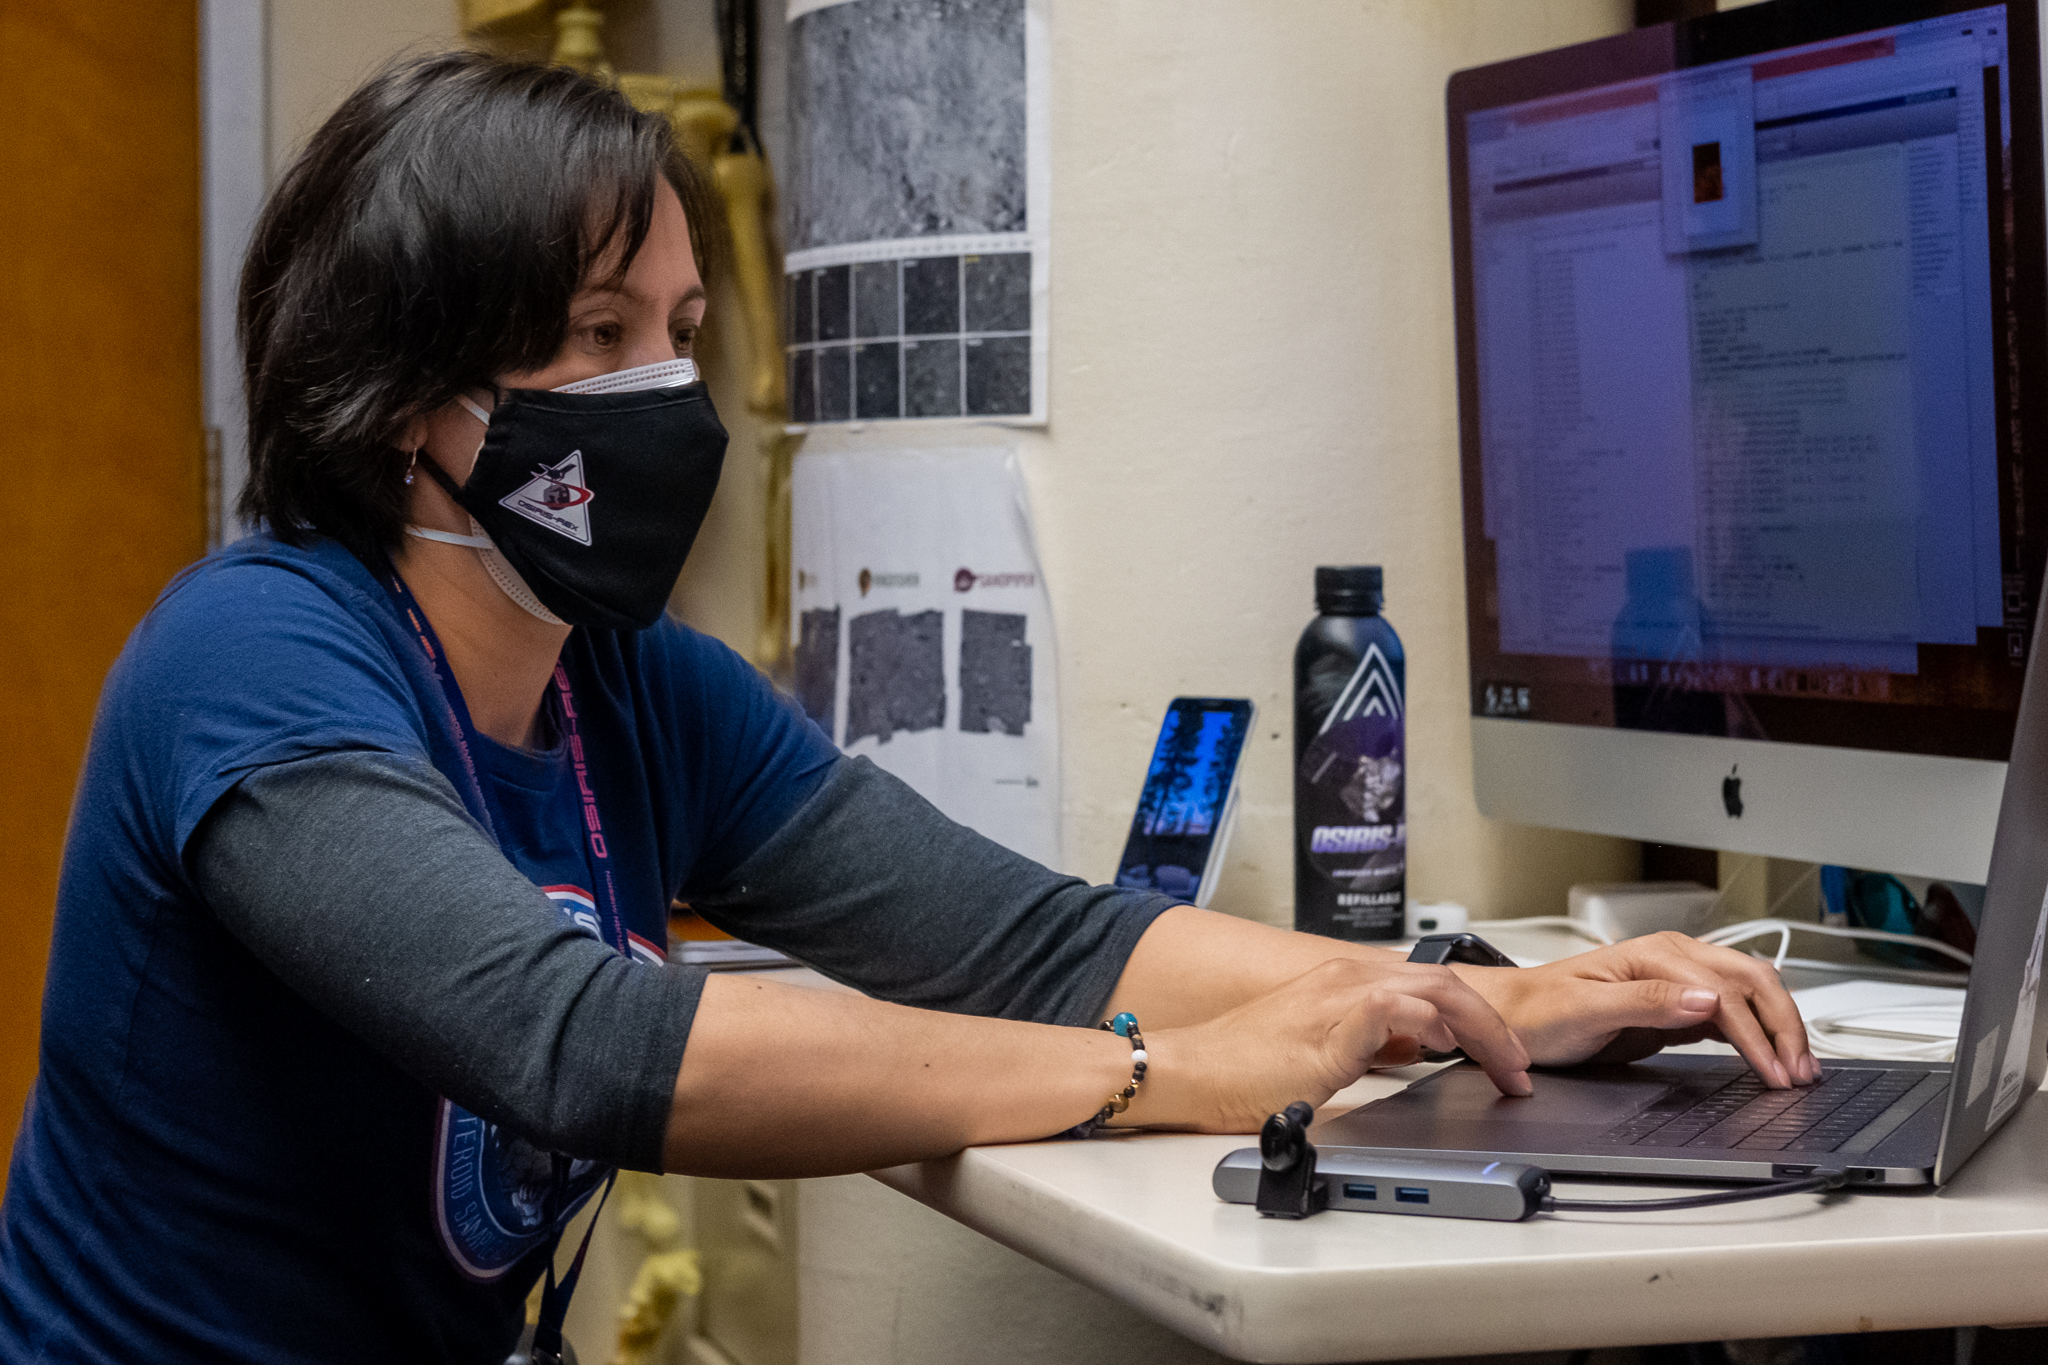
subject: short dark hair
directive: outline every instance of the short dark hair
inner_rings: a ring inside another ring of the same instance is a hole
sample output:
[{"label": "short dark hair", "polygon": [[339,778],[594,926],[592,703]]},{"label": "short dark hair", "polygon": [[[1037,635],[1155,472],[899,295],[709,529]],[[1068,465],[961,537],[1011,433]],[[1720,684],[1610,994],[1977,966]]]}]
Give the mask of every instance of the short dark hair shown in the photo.
[{"label": "short dark hair", "polygon": [[257,224],[241,279],[238,321],[248,410],[250,471],[238,511],[295,545],[315,533],[331,536],[365,559],[393,549],[403,531],[408,457],[393,445],[404,425],[508,371],[539,367],[556,355],[567,334],[569,304],[600,258],[617,243],[622,274],[649,232],[659,175],[679,193],[701,264],[705,234],[717,229],[703,179],[677,150],[666,118],[637,112],[619,93],[568,69],[459,51],[396,61],[355,91],[310,139],[270,199]]}]

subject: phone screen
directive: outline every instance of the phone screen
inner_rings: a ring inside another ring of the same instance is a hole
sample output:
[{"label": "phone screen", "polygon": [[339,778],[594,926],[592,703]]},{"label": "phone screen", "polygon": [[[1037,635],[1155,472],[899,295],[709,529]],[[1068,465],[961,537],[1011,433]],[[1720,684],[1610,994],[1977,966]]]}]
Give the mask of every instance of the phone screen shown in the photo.
[{"label": "phone screen", "polygon": [[1227,822],[1237,766],[1252,723],[1253,705],[1249,700],[1220,698],[1176,698],[1167,709],[1115,881],[1120,886],[1154,890],[1196,903],[1206,898],[1204,883],[1217,842]]}]

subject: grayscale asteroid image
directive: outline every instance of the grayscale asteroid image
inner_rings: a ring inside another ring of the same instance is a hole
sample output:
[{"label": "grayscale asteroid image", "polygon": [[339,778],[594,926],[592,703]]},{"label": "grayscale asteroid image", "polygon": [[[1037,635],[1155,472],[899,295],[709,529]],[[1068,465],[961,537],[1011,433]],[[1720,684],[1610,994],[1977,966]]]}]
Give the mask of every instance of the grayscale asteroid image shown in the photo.
[{"label": "grayscale asteroid image", "polygon": [[905,417],[935,417],[958,416],[961,411],[962,344],[956,338],[932,341],[905,342],[903,346],[904,383],[905,387],[904,412]]},{"label": "grayscale asteroid image", "polygon": [[1028,331],[1031,327],[1030,272],[1032,256],[1027,251],[963,257],[963,327],[966,332]]},{"label": "grayscale asteroid image", "polygon": [[853,266],[855,309],[855,335],[864,338],[893,338],[901,333],[898,303],[898,264],[891,260]]},{"label": "grayscale asteroid image", "polygon": [[965,404],[968,415],[1021,415],[1030,412],[1030,339],[1026,337],[990,337],[965,341]]},{"label": "grayscale asteroid image", "polygon": [[1032,652],[1026,638],[1026,615],[963,610],[960,667],[961,710],[959,728],[966,732],[1023,735],[1031,716]]},{"label": "grayscale asteroid image", "polygon": [[838,608],[805,610],[799,617],[799,636],[793,657],[794,688],[797,699],[804,712],[830,736],[834,732],[840,614]]},{"label": "grayscale asteroid image", "polygon": [[934,610],[904,616],[892,609],[853,616],[848,627],[849,648],[848,705],[845,746],[871,734],[884,744],[898,731],[912,732],[942,727],[945,715],[942,642],[942,613]]},{"label": "grayscale asteroid image", "polygon": [[957,334],[962,330],[959,295],[960,257],[940,256],[903,261],[904,335],[934,335]]},{"label": "grayscale asteroid image", "polygon": [[815,296],[815,272],[800,272],[787,276],[788,298],[787,317],[790,343],[808,343],[816,340],[814,300]]},{"label": "grayscale asteroid image", "polygon": [[901,416],[900,347],[894,342],[860,344],[854,348],[855,378],[855,417],[861,420],[895,419]]},{"label": "grayscale asteroid image", "polygon": [[835,346],[814,350],[817,377],[816,420],[823,422],[847,421],[852,417],[852,375],[851,370],[852,348],[848,346]]},{"label": "grayscale asteroid image", "polygon": [[1019,232],[1026,229],[1024,0],[854,0],[804,14],[791,25],[789,71],[791,144],[786,194],[789,250],[856,242],[949,234]]},{"label": "grayscale asteroid image", "polygon": [[815,320],[817,340],[823,342],[846,340],[853,335],[850,267],[842,265],[815,270]]}]

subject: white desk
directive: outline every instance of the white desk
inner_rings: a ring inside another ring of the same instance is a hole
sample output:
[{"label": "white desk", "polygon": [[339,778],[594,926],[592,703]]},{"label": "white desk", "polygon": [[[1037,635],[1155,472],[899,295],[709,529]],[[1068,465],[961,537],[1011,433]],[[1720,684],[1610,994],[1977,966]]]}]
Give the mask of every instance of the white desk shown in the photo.
[{"label": "white desk", "polygon": [[[1830,1204],[1809,1195],[1684,1213],[1544,1216],[1519,1224],[1329,1213],[1301,1222],[1260,1219],[1250,1206],[1217,1203],[1208,1183],[1215,1161],[1250,1138],[1149,1134],[975,1149],[950,1159],[875,1172],[874,1179],[1228,1357],[1262,1362],[1360,1361],[1693,1340],[2048,1321],[2048,1101],[2036,1095],[1945,1191],[1859,1194]],[[1397,1071],[1362,1080],[1324,1110],[1389,1094],[1410,1077]],[[1623,1197],[1669,1193],[1671,1188],[1600,1186]],[[897,1313],[918,1289],[899,1286]]]},{"label": "white desk", "polygon": [[[1945,1191],[1855,1195],[1827,1207],[1814,1195],[1681,1213],[1541,1216],[1521,1225],[1334,1213],[1297,1223],[1259,1218],[1251,1206],[1216,1203],[1208,1185],[1214,1162],[1246,1139],[1161,1135],[976,1149],[951,1159],[876,1173],[882,1183],[1114,1298],[1222,1355],[1254,1361],[1343,1361],[2048,1320],[2048,1104],[2037,1095]],[[1355,1100],[1398,1087],[1391,1077],[1345,1093]]]}]

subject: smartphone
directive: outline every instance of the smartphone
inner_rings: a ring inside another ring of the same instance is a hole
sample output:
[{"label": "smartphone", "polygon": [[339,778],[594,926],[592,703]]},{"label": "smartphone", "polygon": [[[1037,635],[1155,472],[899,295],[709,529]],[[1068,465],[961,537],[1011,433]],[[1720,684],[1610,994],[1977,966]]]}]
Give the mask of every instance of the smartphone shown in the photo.
[{"label": "smartphone", "polygon": [[1222,864],[1236,808],[1236,780],[1239,762],[1255,721],[1255,705],[1248,699],[1179,697],[1169,703],[1115,879],[1118,886],[1155,890],[1202,908],[1207,906]]}]

